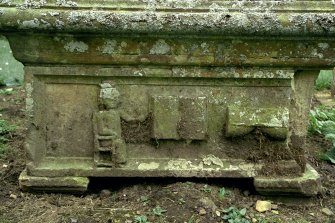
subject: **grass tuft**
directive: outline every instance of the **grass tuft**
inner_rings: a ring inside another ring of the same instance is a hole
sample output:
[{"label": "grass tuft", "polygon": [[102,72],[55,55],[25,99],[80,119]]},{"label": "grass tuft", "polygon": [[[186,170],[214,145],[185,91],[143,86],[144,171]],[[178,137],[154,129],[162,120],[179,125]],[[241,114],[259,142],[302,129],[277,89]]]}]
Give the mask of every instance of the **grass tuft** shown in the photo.
[{"label": "grass tuft", "polygon": [[6,145],[5,145],[9,140],[12,136],[12,132],[13,134],[15,130],[15,127],[14,126],[9,124],[6,120],[0,119],[0,156],[6,153],[7,149]]},{"label": "grass tuft", "polygon": [[317,91],[328,89],[328,90],[331,89],[332,81],[333,77],[333,73],[332,70],[321,70],[321,71],[315,83],[315,87]]}]

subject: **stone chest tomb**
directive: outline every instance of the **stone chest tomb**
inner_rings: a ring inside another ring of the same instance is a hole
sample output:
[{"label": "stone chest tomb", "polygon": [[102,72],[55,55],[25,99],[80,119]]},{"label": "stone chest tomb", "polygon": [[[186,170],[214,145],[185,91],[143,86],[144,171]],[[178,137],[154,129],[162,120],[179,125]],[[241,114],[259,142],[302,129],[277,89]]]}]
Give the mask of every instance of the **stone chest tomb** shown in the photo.
[{"label": "stone chest tomb", "polygon": [[261,193],[273,193],[315,195],[320,188],[319,175],[306,162],[304,148],[309,107],[314,81],[320,69],[335,67],[335,7],[330,0],[316,1],[286,0],[277,1],[149,0],[79,0],[75,1],[43,0],[9,0],[0,2],[0,31],[8,38],[15,57],[25,65],[26,101],[29,130],[26,145],[27,155],[27,167],[20,177],[21,188],[80,191],[85,191],[91,177],[197,177],[252,178],[257,191]]}]

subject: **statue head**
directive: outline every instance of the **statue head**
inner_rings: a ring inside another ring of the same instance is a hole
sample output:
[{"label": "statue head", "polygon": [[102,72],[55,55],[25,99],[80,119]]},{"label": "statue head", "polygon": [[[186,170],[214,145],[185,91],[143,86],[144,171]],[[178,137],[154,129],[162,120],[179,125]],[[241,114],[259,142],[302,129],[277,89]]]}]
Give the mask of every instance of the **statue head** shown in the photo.
[{"label": "statue head", "polygon": [[109,83],[102,83],[101,85],[100,83],[101,90],[100,88],[100,93],[99,97],[100,101],[100,105],[104,107],[104,109],[114,109],[118,107],[120,103],[120,94],[118,90],[112,85]]}]

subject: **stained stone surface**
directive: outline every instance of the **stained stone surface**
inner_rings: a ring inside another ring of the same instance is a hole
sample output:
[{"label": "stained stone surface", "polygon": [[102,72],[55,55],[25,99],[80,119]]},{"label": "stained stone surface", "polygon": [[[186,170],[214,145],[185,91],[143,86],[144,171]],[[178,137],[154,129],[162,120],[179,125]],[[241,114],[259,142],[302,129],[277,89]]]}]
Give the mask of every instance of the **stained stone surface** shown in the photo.
[{"label": "stained stone surface", "polygon": [[[27,170],[21,176],[21,185],[26,188],[63,187],[76,188],[76,183],[68,182],[68,177],[175,177],[230,177],[253,178],[256,189],[261,192],[286,194],[299,193],[309,196],[317,194],[320,188],[319,176],[306,163],[304,152],[304,141],[314,80],[321,69],[335,67],[335,30],[333,26],[335,7],[331,1],[223,1],[199,0],[181,1],[177,0],[161,1],[132,0],[102,1],[0,1],[0,29],[8,38],[16,58],[24,64],[27,94],[27,113],[29,117],[29,135],[27,141]],[[58,178],[65,184],[60,186],[53,182]]]}]

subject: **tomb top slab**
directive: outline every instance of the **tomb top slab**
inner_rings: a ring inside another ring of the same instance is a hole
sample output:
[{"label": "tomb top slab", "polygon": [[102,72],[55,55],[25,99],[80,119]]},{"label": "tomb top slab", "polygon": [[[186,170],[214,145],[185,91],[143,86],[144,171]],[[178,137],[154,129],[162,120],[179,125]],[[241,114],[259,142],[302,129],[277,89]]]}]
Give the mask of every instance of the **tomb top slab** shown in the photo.
[{"label": "tomb top slab", "polygon": [[332,0],[306,1],[293,0],[271,1],[248,1],[244,0],[238,1],[188,0],[169,0],[165,1],[157,0],[103,0],[96,1],[82,0],[71,1],[63,0],[42,0],[38,1],[28,0],[0,0],[0,30],[7,31],[17,31],[21,30],[53,32],[88,33],[123,33],[188,34],[205,33],[210,35],[241,36],[262,36],[333,37],[335,33],[335,5]]}]

